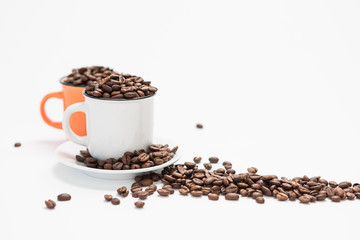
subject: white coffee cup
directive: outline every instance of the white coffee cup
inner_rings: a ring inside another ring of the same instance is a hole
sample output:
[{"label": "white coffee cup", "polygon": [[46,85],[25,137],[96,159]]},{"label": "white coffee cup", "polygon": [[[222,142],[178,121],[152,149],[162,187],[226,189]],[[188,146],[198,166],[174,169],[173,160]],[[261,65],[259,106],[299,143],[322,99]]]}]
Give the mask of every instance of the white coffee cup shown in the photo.
[{"label": "white coffee cup", "polygon": [[[102,160],[110,158],[120,158],[127,151],[132,151],[142,149],[146,149],[152,143],[153,137],[153,125],[154,95],[144,97],[135,99],[111,99],[97,98],[89,96],[83,92],[85,98],[85,102],[74,104],[68,107],[64,113],[63,120],[63,129],[67,137],[72,141],[76,143],[87,147],[91,155],[95,158]],[[71,130],[69,122],[71,115],[76,112],[84,112],[86,115],[87,136],[81,137],[77,135]]]}]

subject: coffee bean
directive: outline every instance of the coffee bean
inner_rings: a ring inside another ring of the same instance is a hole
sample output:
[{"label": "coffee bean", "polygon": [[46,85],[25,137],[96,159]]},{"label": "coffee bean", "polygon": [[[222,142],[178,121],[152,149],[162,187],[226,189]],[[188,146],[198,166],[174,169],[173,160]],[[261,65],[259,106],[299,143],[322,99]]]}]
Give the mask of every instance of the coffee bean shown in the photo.
[{"label": "coffee bean", "polygon": [[204,128],[203,127],[203,125],[201,124],[197,124],[196,127],[200,129]]},{"label": "coffee bean", "polygon": [[200,163],[202,159],[201,157],[194,157],[194,159],[193,159],[195,163]]},{"label": "coffee bean", "polygon": [[259,197],[256,197],[255,201],[259,204],[263,204],[265,201],[265,199],[261,196],[257,196]]},{"label": "coffee bean", "polygon": [[14,147],[20,147],[21,145],[21,143],[20,142],[16,142],[14,145]]},{"label": "coffee bean", "polygon": [[158,189],[157,191],[160,196],[169,196],[170,195],[170,191],[166,189]]},{"label": "coffee bean", "polygon": [[183,189],[179,189],[179,193],[182,195],[188,195],[189,191],[190,190]]},{"label": "coffee bean", "polygon": [[111,201],[112,199],[112,195],[106,194],[108,195],[104,195],[105,200],[107,201]]},{"label": "coffee bean", "polygon": [[203,164],[204,166],[207,170],[211,170],[212,166],[212,164],[210,163],[205,163]]},{"label": "coffee bean", "polygon": [[276,196],[276,198],[280,201],[284,201],[288,200],[288,196],[284,193],[278,193]]},{"label": "coffee bean", "polygon": [[339,185],[334,181],[330,181],[329,184],[332,188],[335,188]]},{"label": "coffee bean", "polygon": [[147,199],[147,198],[149,194],[147,191],[143,191],[145,192],[140,192],[138,195],[139,199],[143,200]]},{"label": "coffee bean", "polygon": [[56,204],[53,200],[49,199],[50,200],[45,201],[45,204],[48,209],[54,209],[56,205]]},{"label": "coffee bean", "polygon": [[71,198],[70,194],[65,193],[61,193],[63,194],[59,194],[57,197],[57,200],[60,201],[69,201]]},{"label": "coffee bean", "polygon": [[330,199],[334,202],[340,202],[341,200],[342,199],[338,196],[334,196],[336,195],[330,197]]},{"label": "coffee bean", "polygon": [[259,170],[258,169],[254,167],[250,167],[246,170],[250,173],[255,173]]},{"label": "coffee bean", "polygon": [[219,195],[217,194],[212,193],[208,194],[208,199],[210,200],[217,201],[219,199]]},{"label": "coffee bean", "polygon": [[225,194],[225,199],[228,200],[238,200],[239,199],[239,195],[235,193],[229,193]]},{"label": "coffee bean", "polygon": [[120,204],[120,200],[117,198],[112,198],[111,201],[112,204],[115,205],[119,205]]},{"label": "coffee bean", "polygon": [[210,163],[217,163],[219,160],[219,158],[217,157],[210,157],[209,159]]},{"label": "coffee bean", "polygon": [[135,207],[138,208],[143,208],[145,204],[145,202],[142,202],[138,201],[134,203]]},{"label": "coffee bean", "polygon": [[305,196],[300,196],[299,199],[300,203],[305,203],[303,204],[309,203],[311,199],[309,197]]},{"label": "coffee bean", "polygon": [[189,169],[193,169],[196,165],[195,163],[191,162],[185,162],[185,166]]},{"label": "coffee bean", "polygon": [[143,186],[150,186],[153,182],[153,180],[151,179],[144,179],[140,181],[140,184]]},{"label": "coffee bean", "polygon": [[190,194],[195,197],[201,197],[203,195],[202,192],[203,191],[195,190],[194,191],[190,191]]}]

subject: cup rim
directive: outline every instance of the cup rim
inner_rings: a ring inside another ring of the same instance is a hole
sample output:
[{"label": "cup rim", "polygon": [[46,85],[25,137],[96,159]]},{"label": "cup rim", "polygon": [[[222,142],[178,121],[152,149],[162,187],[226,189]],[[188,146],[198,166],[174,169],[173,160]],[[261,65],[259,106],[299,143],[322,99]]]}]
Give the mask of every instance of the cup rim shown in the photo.
[{"label": "cup rim", "polygon": [[136,98],[129,99],[125,98],[99,98],[89,95],[84,91],[86,91],[85,88],[82,92],[83,96],[85,97],[99,101],[114,101],[125,102],[141,100],[147,99],[153,97],[157,94],[156,92],[150,95],[145,96]]},{"label": "cup rim", "polygon": [[80,88],[84,88],[87,86],[85,85],[75,85],[68,83],[63,82],[63,80],[67,77],[65,76],[59,79],[60,84],[67,86]]}]

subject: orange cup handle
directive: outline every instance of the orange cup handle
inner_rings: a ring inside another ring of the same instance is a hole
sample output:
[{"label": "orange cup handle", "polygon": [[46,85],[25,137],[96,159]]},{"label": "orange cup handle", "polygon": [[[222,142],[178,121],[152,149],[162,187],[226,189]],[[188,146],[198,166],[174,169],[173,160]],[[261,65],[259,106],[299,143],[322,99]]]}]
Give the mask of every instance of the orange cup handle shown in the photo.
[{"label": "orange cup handle", "polygon": [[40,109],[41,115],[45,123],[49,124],[48,125],[58,129],[62,129],[62,122],[55,122],[50,119],[47,115],[45,111],[45,105],[48,99],[53,98],[63,99],[63,93],[62,91],[60,92],[56,92],[47,94],[42,100],[40,105]]}]

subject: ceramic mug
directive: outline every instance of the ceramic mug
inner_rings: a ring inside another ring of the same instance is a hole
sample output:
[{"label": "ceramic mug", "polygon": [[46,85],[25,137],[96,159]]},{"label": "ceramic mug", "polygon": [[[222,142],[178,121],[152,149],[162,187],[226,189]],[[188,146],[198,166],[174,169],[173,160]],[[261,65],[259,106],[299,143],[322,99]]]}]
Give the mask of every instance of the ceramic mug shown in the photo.
[{"label": "ceramic mug", "polygon": [[[70,106],[65,110],[63,118],[63,128],[66,135],[73,142],[87,147],[91,155],[100,160],[105,160],[109,158],[121,158],[126,151],[132,151],[140,149],[145,149],[152,143],[153,137],[153,129],[154,95],[146,96],[141,98],[131,99],[111,99],[97,98],[87,95],[84,90],[85,102],[81,103],[77,103]],[[87,136],[82,137],[77,135],[73,132],[69,123],[70,116],[77,112],[82,112],[86,114]]]},{"label": "ceramic mug", "polygon": [[[62,99],[63,101],[64,110],[69,106],[75,103],[84,102],[84,97],[82,93],[85,87],[76,86],[64,83],[61,79],[60,82],[62,85],[62,91],[50,93],[45,96],[42,100],[40,105],[40,109],[41,115],[45,123],[49,124],[48,125],[58,129],[62,129],[62,122],[56,122],[51,120],[47,115],[45,111],[45,105],[47,101],[51,98],[55,98]],[[84,113],[75,113],[70,120],[70,124],[71,128],[77,135],[82,136],[86,136],[86,118]]]}]

